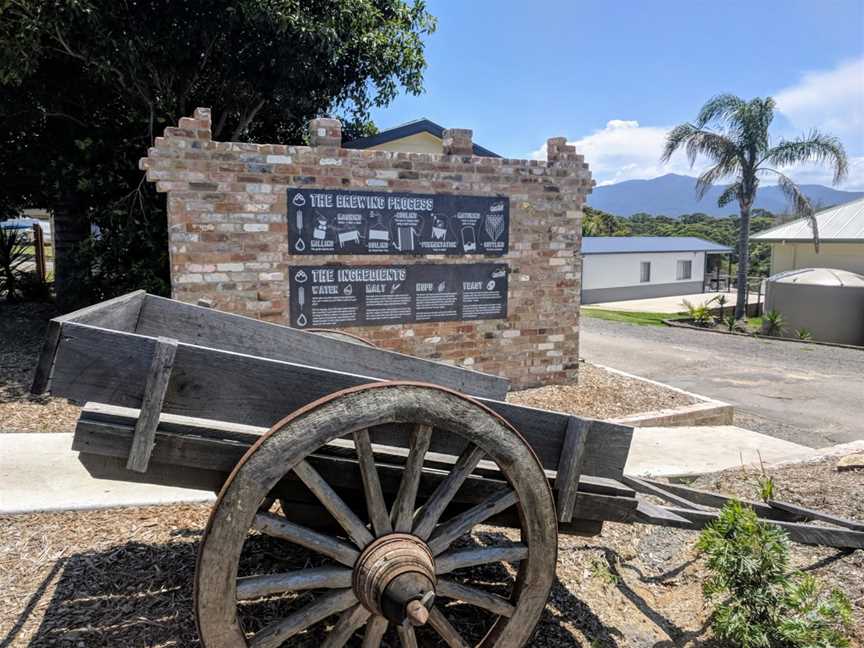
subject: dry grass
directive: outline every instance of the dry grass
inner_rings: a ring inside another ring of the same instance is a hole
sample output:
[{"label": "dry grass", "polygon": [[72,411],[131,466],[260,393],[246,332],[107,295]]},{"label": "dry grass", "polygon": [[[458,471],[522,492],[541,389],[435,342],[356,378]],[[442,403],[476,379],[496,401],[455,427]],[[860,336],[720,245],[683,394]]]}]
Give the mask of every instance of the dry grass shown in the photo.
[{"label": "dry grass", "polygon": [[[209,512],[208,505],[172,506],[37,514],[0,518],[0,647],[73,646],[77,647],[198,646],[192,611],[191,585],[198,542]],[[557,579],[532,646],[624,646],[713,646],[707,620],[710,611],[702,599],[703,565],[693,550],[694,532],[639,525],[606,524],[602,535],[596,538],[560,537]],[[835,473],[832,462],[785,467],[772,472],[782,497],[842,515],[864,517],[860,495],[864,490],[864,472]],[[864,633],[864,553],[794,545],[793,562],[846,593],[853,602],[856,624],[852,645],[861,647]],[[241,574],[300,568],[310,561],[310,555],[274,541],[256,538],[248,545]],[[738,470],[701,478],[696,484],[751,498],[755,494],[757,473]],[[479,638],[490,620],[467,606],[448,606],[448,614],[466,637]],[[303,603],[303,597],[254,605],[246,616],[250,626],[264,624]],[[495,585],[503,594],[512,579],[511,570],[493,566],[466,572],[466,578]],[[319,646],[327,624],[320,624],[290,646]],[[486,527],[474,536],[481,545],[514,532]],[[437,645],[429,634],[423,633],[421,646]],[[349,645],[360,645],[358,636]]]}]

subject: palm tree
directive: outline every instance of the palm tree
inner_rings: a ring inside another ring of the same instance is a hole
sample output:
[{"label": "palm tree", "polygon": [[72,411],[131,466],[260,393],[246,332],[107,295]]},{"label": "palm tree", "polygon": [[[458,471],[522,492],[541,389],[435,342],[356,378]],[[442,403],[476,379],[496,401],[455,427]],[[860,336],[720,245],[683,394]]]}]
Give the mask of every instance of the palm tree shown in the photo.
[{"label": "palm tree", "polygon": [[779,169],[808,160],[828,164],[833,168],[835,185],[847,175],[848,163],[844,147],[838,139],[815,130],[794,140],[781,140],[772,146],[768,131],[774,116],[775,101],[771,97],[746,101],[729,93],[710,99],[701,109],[695,122],[682,124],[669,131],[661,160],[666,163],[675,151],[684,147],[692,168],[698,156],[704,155],[714,164],[697,179],[696,194],[701,199],[711,186],[730,177],[733,183],[719,196],[718,205],[722,207],[737,199],[740,209],[738,245],[737,297],[735,315],[738,320],[745,315],[746,285],[749,262],[750,215],[760,180],[767,175],[773,176],[784,193],[789,197],[798,216],[807,218],[813,231],[814,242],[818,253],[818,233],[813,206],[797,185]]}]

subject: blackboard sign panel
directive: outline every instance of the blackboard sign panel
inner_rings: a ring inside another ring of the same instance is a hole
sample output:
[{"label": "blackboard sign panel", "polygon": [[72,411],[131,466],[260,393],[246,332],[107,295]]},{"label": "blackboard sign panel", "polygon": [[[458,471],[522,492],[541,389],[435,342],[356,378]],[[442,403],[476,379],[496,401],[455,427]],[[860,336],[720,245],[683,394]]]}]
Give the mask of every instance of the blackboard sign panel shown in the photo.
[{"label": "blackboard sign panel", "polygon": [[509,250],[509,197],[500,197],[399,193],[314,189],[288,189],[288,234],[291,254],[310,255],[324,254],[359,255],[383,254],[398,255],[440,254],[451,255],[483,254],[501,256]]},{"label": "blackboard sign panel", "polygon": [[319,328],[419,322],[504,319],[507,315],[508,267],[502,263],[480,263],[476,264],[421,264],[382,266],[289,266],[291,325],[297,328]]}]

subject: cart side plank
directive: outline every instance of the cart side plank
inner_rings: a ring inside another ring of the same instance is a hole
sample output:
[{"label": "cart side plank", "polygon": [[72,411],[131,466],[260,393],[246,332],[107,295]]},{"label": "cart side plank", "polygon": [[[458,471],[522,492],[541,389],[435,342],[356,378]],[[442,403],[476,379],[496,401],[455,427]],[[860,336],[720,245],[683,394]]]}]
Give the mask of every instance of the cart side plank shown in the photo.
[{"label": "cart side plank", "polygon": [[[177,348],[172,376],[163,403],[163,412],[267,427],[301,407],[338,390],[379,381],[373,378],[180,343]],[[78,324],[67,324],[60,339],[52,382],[52,393],[81,402],[92,401],[127,407],[139,407],[144,395],[147,370],[150,366],[155,338],[106,330]],[[546,468],[557,469],[570,416],[481,398],[481,402],[502,416],[522,434]],[[601,421],[593,421],[587,438],[583,462],[594,476],[618,479],[622,474],[632,435],[632,428]],[[436,434],[432,442],[431,451],[459,455],[465,442],[455,435]]]},{"label": "cart side plank", "polygon": [[49,322],[45,340],[40,353],[30,393],[41,394],[48,390],[56,352],[64,323],[74,322],[99,326],[104,328],[130,332],[134,332],[146,294],[142,289],[51,319]]},{"label": "cart side plank", "polygon": [[167,336],[185,343],[210,347],[262,357],[387,379],[423,381],[441,385],[475,396],[503,399],[509,389],[509,381],[505,378],[381,349],[294,329],[289,327],[147,294],[134,332],[154,337]]}]

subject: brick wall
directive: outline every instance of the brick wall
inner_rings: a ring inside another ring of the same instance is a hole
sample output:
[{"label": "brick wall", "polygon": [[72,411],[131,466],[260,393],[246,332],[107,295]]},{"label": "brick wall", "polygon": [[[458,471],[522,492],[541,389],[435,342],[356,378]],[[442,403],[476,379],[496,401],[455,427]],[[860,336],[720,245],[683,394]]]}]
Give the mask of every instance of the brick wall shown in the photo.
[{"label": "brick wall", "polygon": [[198,108],[192,118],[182,118],[177,128],[167,128],[140,164],[159,191],[167,193],[172,297],[191,303],[207,297],[217,309],[288,324],[288,266],[306,264],[466,263],[484,261],[483,256],[292,256],[288,248],[286,190],[293,187],[364,188],[368,190],[506,196],[510,198],[510,252],[490,260],[506,262],[510,266],[508,319],[504,320],[410,324],[349,328],[350,332],[367,337],[380,346],[509,377],[517,388],[570,381],[577,378],[581,261],[580,254],[582,205],[593,184],[587,165],[563,137],[547,140],[547,161],[490,158],[471,156],[471,130],[453,129],[444,131],[444,155],[341,149],[341,125],[336,119],[315,119],[310,124],[310,146],[216,142],[211,139],[209,109]]}]

